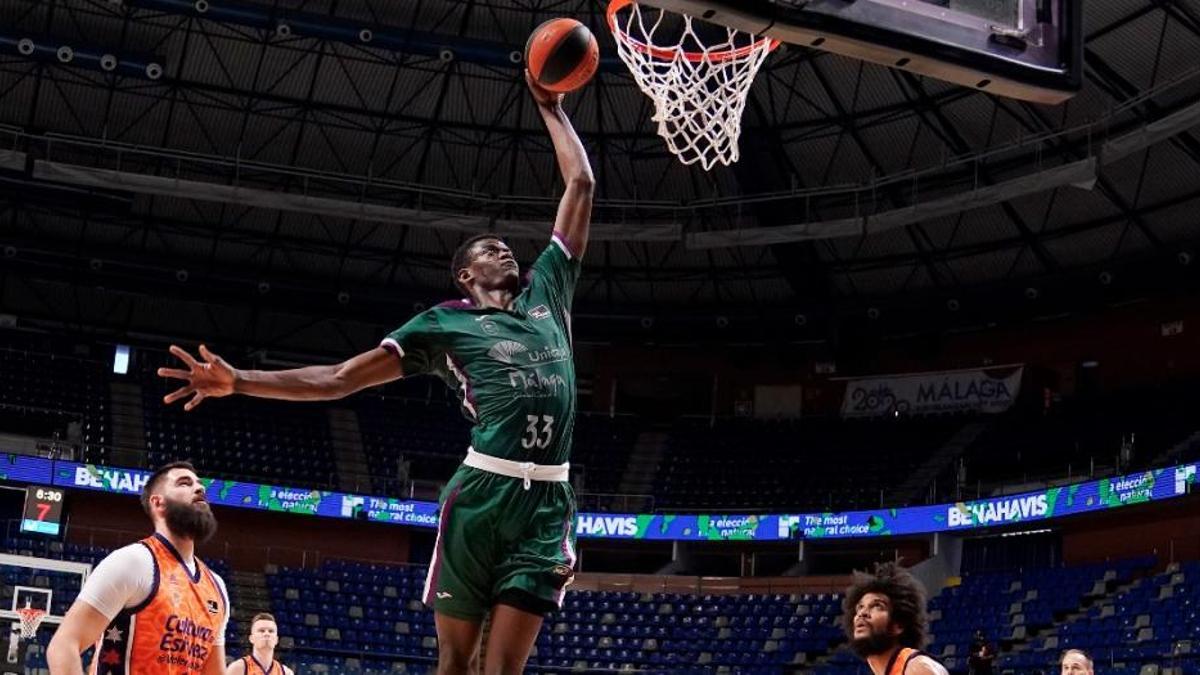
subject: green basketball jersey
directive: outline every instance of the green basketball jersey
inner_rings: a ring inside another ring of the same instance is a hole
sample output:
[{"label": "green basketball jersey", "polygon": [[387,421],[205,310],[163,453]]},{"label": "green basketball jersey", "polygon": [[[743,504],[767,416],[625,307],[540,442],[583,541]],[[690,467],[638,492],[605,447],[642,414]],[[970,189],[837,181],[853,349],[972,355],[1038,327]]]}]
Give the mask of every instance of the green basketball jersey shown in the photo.
[{"label": "green basketball jersey", "polygon": [[511,310],[478,308],[469,300],[450,301],[420,313],[384,339],[382,345],[400,356],[405,377],[423,373],[436,375],[457,391],[465,415],[472,423],[472,446],[477,452],[505,459],[554,465],[568,461],[576,412],[576,389],[570,328],[571,299],[581,266],[557,235],[533,264],[527,286],[517,296]]}]

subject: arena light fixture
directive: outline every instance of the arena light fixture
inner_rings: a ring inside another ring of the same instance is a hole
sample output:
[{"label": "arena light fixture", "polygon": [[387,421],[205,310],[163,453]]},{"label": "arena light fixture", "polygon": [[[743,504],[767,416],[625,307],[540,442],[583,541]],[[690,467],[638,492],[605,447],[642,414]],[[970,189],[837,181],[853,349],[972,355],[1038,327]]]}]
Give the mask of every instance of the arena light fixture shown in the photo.
[{"label": "arena light fixture", "polygon": [[115,349],[112,369],[114,374],[127,374],[130,360],[131,349],[128,345],[118,344]]},{"label": "arena light fixture", "polygon": [[56,51],[56,56],[59,61],[63,63],[70,63],[74,58],[74,51],[69,45],[62,45]]}]

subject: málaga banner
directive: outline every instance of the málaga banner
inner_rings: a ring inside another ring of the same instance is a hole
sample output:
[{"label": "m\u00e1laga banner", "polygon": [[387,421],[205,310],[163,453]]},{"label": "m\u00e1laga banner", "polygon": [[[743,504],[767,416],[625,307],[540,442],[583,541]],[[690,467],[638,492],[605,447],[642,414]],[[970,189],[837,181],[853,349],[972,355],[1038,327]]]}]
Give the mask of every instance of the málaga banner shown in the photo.
[{"label": "m\u00e1laga banner", "polygon": [[955,412],[1001,413],[1011,407],[1019,392],[1023,371],[1023,365],[1008,365],[989,368],[853,378],[847,378],[842,407],[842,416],[847,418],[892,415],[896,413],[913,414],[925,414]]}]

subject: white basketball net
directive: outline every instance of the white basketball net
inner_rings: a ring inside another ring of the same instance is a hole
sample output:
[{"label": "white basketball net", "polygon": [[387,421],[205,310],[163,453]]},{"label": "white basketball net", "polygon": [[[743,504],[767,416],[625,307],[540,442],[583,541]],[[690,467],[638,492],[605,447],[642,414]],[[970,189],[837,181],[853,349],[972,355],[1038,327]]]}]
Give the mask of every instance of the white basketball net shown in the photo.
[{"label": "white basketball net", "polygon": [[695,30],[692,17],[651,8],[643,9],[633,0],[610,0],[608,18],[621,60],[628,66],[641,90],[653,100],[658,133],[666,142],[671,152],[687,165],[699,162],[708,171],[718,162],[728,165],[738,160],[741,120],[751,84],[766,57],[780,43],[768,38],[762,38],[728,27],[721,27],[725,34],[724,41],[704,40]]},{"label": "white basketball net", "polygon": [[20,634],[21,638],[26,639],[32,638],[36,634],[39,627],[46,615],[46,610],[28,607],[16,609],[20,622]]}]

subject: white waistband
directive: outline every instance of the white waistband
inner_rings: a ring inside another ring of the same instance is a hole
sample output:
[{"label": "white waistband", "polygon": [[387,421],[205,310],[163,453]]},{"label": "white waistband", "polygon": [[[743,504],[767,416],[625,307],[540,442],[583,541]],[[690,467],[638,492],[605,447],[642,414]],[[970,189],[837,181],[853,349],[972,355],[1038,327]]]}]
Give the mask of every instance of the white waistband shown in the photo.
[{"label": "white waistband", "polygon": [[500,458],[480,453],[469,447],[463,464],[466,466],[509,477],[522,479],[525,490],[531,489],[531,481],[556,482],[564,482],[569,480],[569,463],[558,465],[541,465],[530,462],[519,462]]}]

